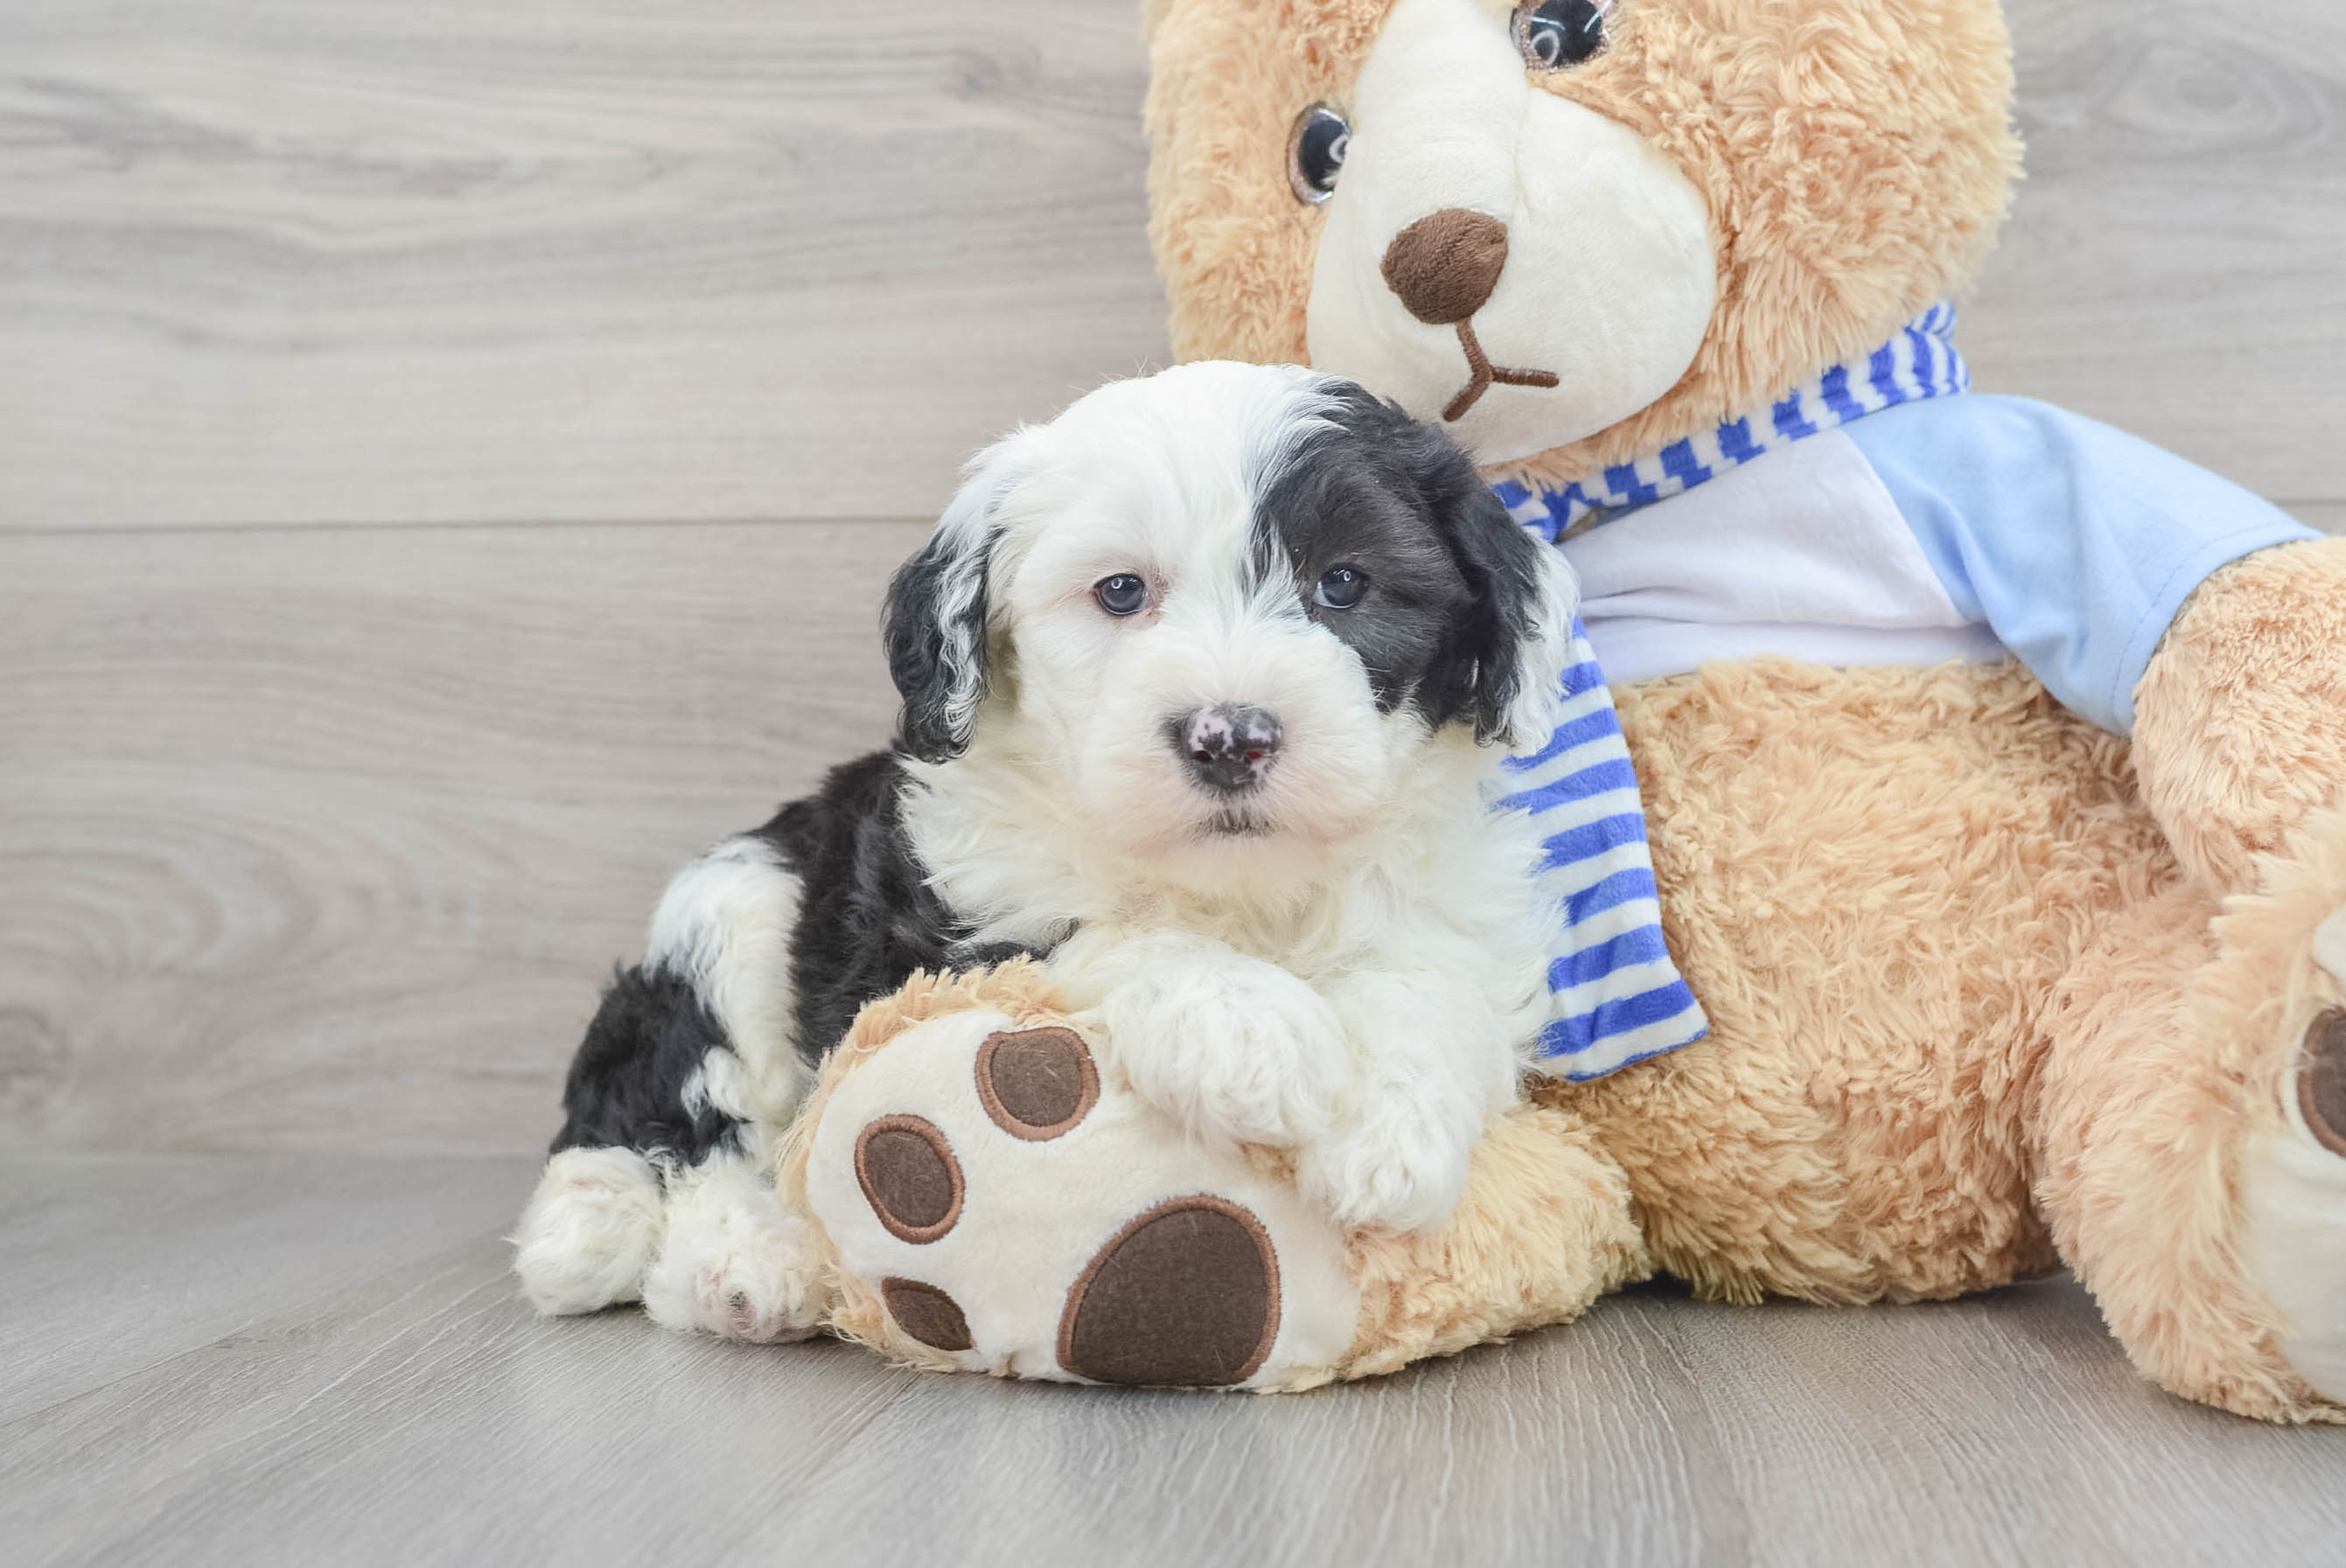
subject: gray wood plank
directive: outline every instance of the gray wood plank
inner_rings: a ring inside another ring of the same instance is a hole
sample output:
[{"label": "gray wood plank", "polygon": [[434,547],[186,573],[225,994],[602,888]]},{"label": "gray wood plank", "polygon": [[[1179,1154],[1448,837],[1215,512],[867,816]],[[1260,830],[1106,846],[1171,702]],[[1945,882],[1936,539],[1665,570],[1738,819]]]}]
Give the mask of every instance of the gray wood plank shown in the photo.
[{"label": "gray wood plank", "polygon": [[1983,389],[2037,395],[2127,428],[2281,501],[2346,500],[2346,402],[2337,372],[2346,354],[2346,10],[2332,0],[2278,0],[2247,14],[2215,13],[2188,0],[2005,0],[2015,39],[2029,171],[2013,219],[1964,317],[1960,337]]},{"label": "gray wood plank", "polygon": [[[1127,0],[983,0],[941,28],[927,13],[825,0],[762,8],[688,0],[649,15],[609,1],[393,5],[386,0],[18,0],[0,21],[0,527],[913,514],[934,509],[972,445],[1162,353],[1161,300],[1142,239],[1141,59]],[[2330,0],[2273,0],[2247,26],[2216,26],[2185,0],[2014,0],[2033,175],[1964,331],[1985,387],[2043,395],[2112,420],[2285,500],[2346,499],[2331,367],[2345,350],[2346,22]]]},{"label": "gray wood plank", "polygon": [[2331,535],[2346,534],[2346,502],[2328,503],[2300,503],[2293,504],[2290,509],[2300,520],[2311,526]]},{"label": "gray wood plank", "polygon": [[6,1288],[0,1293],[0,1421],[16,1418],[201,1346],[509,1223],[536,1179],[535,1160],[250,1159],[56,1154],[0,1156],[0,1257],[6,1259]]},{"label": "gray wood plank", "polygon": [[664,1334],[631,1314],[542,1323],[512,1295],[503,1245],[486,1233],[308,1304],[280,1310],[256,1279],[250,1325],[0,1426],[0,1534],[23,1563],[777,1562],[1164,1564],[2325,1562],[2346,1522],[2346,1431],[2271,1430],[2169,1399],[2135,1378],[2076,1286],[2055,1280],[1952,1304],[1898,1309],[1714,1308],[1656,1289],[1613,1298],[1581,1323],[1369,1383],[1287,1398],[1137,1393],[903,1374],[845,1345],[744,1348]]},{"label": "gray wood plank", "polygon": [[951,14],[843,0],[538,4],[536,0],[18,0],[0,11],[0,525],[886,516],[934,510],[974,445],[1163,353],[1163,305],[1144,239],[1143,52],[1130,0],[985,0]]},{"label": "gray wood plank", "polygon": [[904,524],[0,535],[0,1141],[112,1148],[534,1152],[555,1129],[560,1073],[613,960],[639,952],[643,924],[667,876],[708,840],[758,822],[830,765],[885,742],[895,704],[877,647],[876,608],[884,578],[926,528]]}]

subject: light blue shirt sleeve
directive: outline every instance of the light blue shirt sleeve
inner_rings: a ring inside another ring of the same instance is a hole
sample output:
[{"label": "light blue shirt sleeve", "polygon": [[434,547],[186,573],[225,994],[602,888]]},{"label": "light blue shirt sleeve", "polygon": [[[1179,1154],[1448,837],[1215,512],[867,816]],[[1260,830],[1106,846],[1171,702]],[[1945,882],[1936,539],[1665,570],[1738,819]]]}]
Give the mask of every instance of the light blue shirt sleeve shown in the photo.
[{"label": "light blue shirt sleeve", "polygon": [[1873,467],[1958,611],[1986,624],[2063,704],[2115,733],[2131,733],[2134,689],[2167,629],[2192,591],[2216,569],[2252,551],[2318,535],[2250,493],[2174,454],[2099,423],[2033,400],[1970,393],[1891,408],[1842,427]]}]

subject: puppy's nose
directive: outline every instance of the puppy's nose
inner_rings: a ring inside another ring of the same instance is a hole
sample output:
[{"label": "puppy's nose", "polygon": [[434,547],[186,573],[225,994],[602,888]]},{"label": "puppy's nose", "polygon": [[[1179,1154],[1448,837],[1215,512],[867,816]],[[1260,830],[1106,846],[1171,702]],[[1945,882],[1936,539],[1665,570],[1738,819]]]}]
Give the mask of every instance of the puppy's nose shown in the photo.
[{"label": "puppy's nose", "polygon": [[1507,227],[1499,219],[1466,209],[1448,207],[1410,224],[1394,238],[1382,260],[1382,278],[1410,312],[1426,323],[1443,327],[1469,320],[1490,298],[1504,267],[1508,247]]},{"label": "puppy's nose", "polygon": [[1281,742],[1281,727],[1274,714],[1252,707],[1215,707],[1198,710],[1178,724],[1174,740],[1182,750],[1193,776],[1208,788],[1225,792],[1239,792],[1257,785],[1270,768]]}]

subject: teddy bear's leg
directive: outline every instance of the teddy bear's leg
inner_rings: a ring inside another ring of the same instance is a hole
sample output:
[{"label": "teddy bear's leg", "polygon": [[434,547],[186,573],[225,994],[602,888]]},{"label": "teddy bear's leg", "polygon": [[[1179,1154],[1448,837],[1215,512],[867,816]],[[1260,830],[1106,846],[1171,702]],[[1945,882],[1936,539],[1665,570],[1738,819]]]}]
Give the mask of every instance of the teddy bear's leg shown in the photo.
[{"label": "teddy bear's leg", "polygon": [[2285,835],[2346,785],[2346,537],[2275,546],[2249,555],[2208,577],[2178,616],[2137,687],[2134,757],[2146,800],[2186,867],[2209,887],[2229,893],[2256,886],[2255,854],[2279,848]]},{"label": "teddy bear's leg", "polygon": [[2171,1390],[2246,1415],[2278,1420],[2346,1420],[2346,812],[2317,814],[2262,866],[2261,890],[2223,905],[2204,887],[2174,887],[2119,913],[2065,979],[2053,1009],[2033,1125],[2037,1193],[2063,1256],[2095,1295],[2111,1328],[2138,1368]]},{"label": "teddy bear's leg", "polygon": [[765,1343],[801,1339],[814,1332],[830,1305],[823,1270],[802,1216],[785,1212],[777,1197],[770,1166],[754,1155],[719,1156],[674,1177],[668,1188],[663,1239],[644,1277],[641,1292],[648,1315],[665,1327]]},{"label": "teddy bear's leg", "polygon": [[1493,1116],[1474,1150],[1463,1197],[1441,1227],[1406,1234],[1362,1233],[1353,1237],[1353,1266],[1362,1297],[1360,1329],[1341,1375],[1360,1378],[1388,1372],[1413,1360],[1577,1318],[1601,1295],[1651,1275],[1654,1265],[1633,1212],[1629,1180],[1590,1125],[1567,1110],[1525,1104]]},{"label": "teddy bear's leg", "polygon": [[944,981],[919,975],[900,996],[869,1006],[824,1070],[782,1159],[783,1203],[811,1218],[810,1234],[838,1290],[829,1325],[910,1365],[1066,1380],[1225,1388],[1285,1388],[1326,1380],[1353,1340],[1361,1307],[1339,1230],[1295,1189],[1286,1157],[1193,1136],[1183,1123],[1134,1092],[1100,1051],[1100,1031],[1056,1010],[1039,965]]}]

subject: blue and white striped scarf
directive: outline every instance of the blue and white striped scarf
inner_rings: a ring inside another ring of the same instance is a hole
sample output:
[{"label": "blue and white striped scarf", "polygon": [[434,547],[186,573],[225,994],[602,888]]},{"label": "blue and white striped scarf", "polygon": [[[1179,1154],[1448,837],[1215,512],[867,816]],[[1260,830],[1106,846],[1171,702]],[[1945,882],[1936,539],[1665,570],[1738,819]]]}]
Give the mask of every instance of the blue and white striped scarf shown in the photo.
[{"label": "blue and white striped scarf", "polygon": [[[1573,666],[1566,672],[1559,726],[1541,748],[1504,759],[1505,790],[1494,806],[1534,812],[1547,833],[1538,879],[1566,913],[1548,975],[1553,1007],[1539,1044],[1553,1076],[1586,1081],[1687,1044],[1707,1034],[1708,1023],[1666,948],[1640,796],[1619,720],[1585,630],[1576,621]],[[1904,402],[1958,393],[1970,385],[1969,370],[1950,341],[1955,311],[1943,303],[1920,317],[1862,363],[1836,364],[1766,408],[1555,492],[1503,482],[1494,489],[1516,520],[1545,539],[1557,541],[1696,485],[1784,444]]]}]

